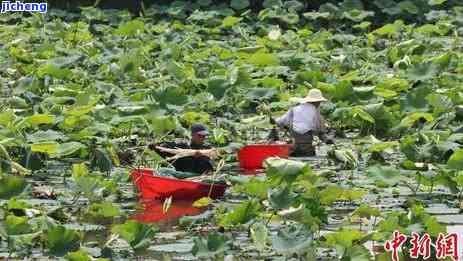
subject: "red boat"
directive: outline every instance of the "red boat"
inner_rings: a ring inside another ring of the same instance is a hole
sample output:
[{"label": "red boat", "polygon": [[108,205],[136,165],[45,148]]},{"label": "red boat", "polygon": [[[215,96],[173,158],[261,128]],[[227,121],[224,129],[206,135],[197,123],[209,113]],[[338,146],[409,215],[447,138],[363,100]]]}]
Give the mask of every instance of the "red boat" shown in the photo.
[{"label": "red boat", "polygon": [[156,176],[154,170],[150,169],[134,169],[130,172],[134,183],[137,187],[140,193],[140,198],[143,200],[164,199],[172,196],[173,199],[190,200],[195,200],[200,198],[209,196],[214,199],[217,198],[222,197],[227,187],[226,185],[218,184],[211,184],[172,178],[168,177]]},{"label": "red boat", "polygon": [[263,161],[269,157],[273,157],[288,158],[292,145],[290,144],[255,144],[251,145],[248,145],[240,149],[238,153],[238,157],[240,164],[240,168],[246,171],[251,171],[263,168]]}]

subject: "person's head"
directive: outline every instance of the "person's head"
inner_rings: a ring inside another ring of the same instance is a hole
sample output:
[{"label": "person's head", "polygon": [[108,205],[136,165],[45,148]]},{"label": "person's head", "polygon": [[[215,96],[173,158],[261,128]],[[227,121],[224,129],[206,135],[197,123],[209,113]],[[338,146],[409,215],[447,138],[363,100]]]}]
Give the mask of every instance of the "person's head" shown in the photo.
[{"label": "person's head", "polygon": [[314,106],[318,108],[321,102],[327,101],[328,100],[324,97],[323,96],[322,92],[318,89],[310,89],[307,96],[300,102],[305,103],[310,103],[314,105]]},{"label": "person's head", "polygon": [[200,145],[204,144],[204,142],[208,134],[207,128],[204,125],[200,124],[193,124],[191,127],[191,143],[196,145]]}]

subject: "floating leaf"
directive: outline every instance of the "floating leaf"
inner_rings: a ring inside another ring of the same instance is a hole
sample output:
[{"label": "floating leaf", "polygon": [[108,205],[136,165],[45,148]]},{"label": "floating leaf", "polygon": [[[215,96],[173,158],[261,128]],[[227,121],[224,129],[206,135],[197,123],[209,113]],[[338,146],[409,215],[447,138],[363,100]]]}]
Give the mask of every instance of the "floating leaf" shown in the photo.
[{"label": "floating leaf", "polygon": [[273,54],[269,53],[255,53],[249,57],[248,62],[257,66],[263,66],[261,67],[268,66],[275,66],[280,64],[278,57]]},{"label": "floating leaf", "polygon": [[241,10],[247,8],[250,4],[249,0],[231,0],[230,5],[233,9],[237,10]]},{"label": "floating leaf", "polygon": [[287,208],[293,204],[295,199],[296,199],[296,195],[292,192],[290,186],[284,186],[283,188],[269,189],[268,192],[268,200],[270,204],[270,205],[273,209],[278,210]]},{"label": "floating leaf", "polygon": [[454,152],[450,157],[447,163],[448,166],[453,169],[459,170],[463,170],[463,149],[459,149],[455,151]]},{"label": "floating leaf", "polygon": [[447,2],[447,0],[428,0],[428,4],[432,6],[444,4],[443,3]]},{"label": "floating leaf", "polygon": [[26,217],[20,217],[13,215],[8,215],[5,220],[4,222],[5,230],[8,235],[17,235],[29,233],[31,232],[31,227],[29,223],[28,225],[28,218]]},{"label": "floating leaf", "polygon": [[49,251],[54,255],[60,256],[64,255],[68,252],[77,250],[80,245],[80,235],[75,231],[67,229],[62,226],[55,226],[45,232],[45,244]]},{"label": "floating leaf", "polygon": [[26,121],[27,122],[33,126],[37,126],[41,124],[53,124],[55,120],[55,116],[54,115],[44,114],[36,114],[31,116],[30,116],[25,119]]},{"label": "floating leaf", "polygon": [[0,191],[0,198],[3,199],[8,199],[22,193],[26,186],[26,182],[24,178],[19,176],[5,175],[0,175],[0,184],[1,182]]},{"label": "floating leaf", "polygon": [[128,220],[123,224],[113,226],[111,230],[112,233],[117,234],[122,238],[129,243],[132,248],[137,249],[144,249],[148,247],[148,246],[152,244],[152,239],[156,232],[156,231],[152,226],[140,223],[136,221],[132,220]]},{"label": "floating leaf", "polygon": [[93,203],[89,206],[88,213],[91,216],[97,218],[112,218],[121,215],[121,212],[119,208],[111,202],[102,202],[100,203]]},{"label": "floating leaf", "polygon": [[303,226],[291,226],[291,227],[278,230],[277,234],[271,238],[273,249],[278,253],[287,255],[296,254],[301,254],[310,251],[313,241],[313,235]]},{"label": "floating leaf", "polygon": [[259,213],[261,206],[256,200],[248,200],[250,201],[245,201],[233,209],[232,211],[221,217],[220,217],[219,222],[220,226],[229,227],[235,226],[240,224],[244,224],[256,217]]},{"label": "floating leaf", "polygon": [[121,24],[115,32],[117,34],[123,36],[132,36],[136,35],[140,33],[143,33],[144,29],[144,22],[138,19],[134,19],[134,20],[129,21],[124,24]]},{"label": "floating leaf", "polygon": [[376,182],[378,186],[392,186],[396,185],[400,182],[406,180],[406,177],[402,175],[400,171],[399,170],[392,167],[382,166],[376,165],[368,168],[366,172],[366,175],[371,178]]},{"label": "floating leaf", "polygon": [[224,252],[227,250],[230,239],[224,235],[214,232],[208,234],[207,238],[194,238],[194,245],[192,251],[193,255],[199,258],[209,258],[214,257],[219,254]]},{"label": "floating leaf", "polygon": [[260,223],[256,223],[251,226],[250,230],[251,234],[251,238],[258,251],[261,252],[266,248],[268,239],[268,232],[267,228],[264,224]]},{"label": "floating leaf", "polygon": [[312,171],[309,165],[305,163],[297,161],[278,158],[279,157],[272,157],[264,160],[264,165],[267,175],[269,179],[274,180],[278,182],[284,181],[291,182],[295,180],[299,176],[312,174]]},{"label": "floating leaf", "polygon": [[193,206],[196,207],[205,207],[211,204],[213,200],[209,197],[203,197],[199,199],[194,202],[193,201]]},{"label": "floating leaf", "polygon": [[38,152],[45,153],[50,155],[55,154],[58,150],[59,144],[55,142],[47,142],[45,143],[40,143],[32,144],[31,147],[31,151],[34,152]]},{"label": "floating leaf", "polygon": [[237,24],[242,20],[242,18],[231,16],[227,16],[222,22],[222,26],[225,27],[232,27]]}]

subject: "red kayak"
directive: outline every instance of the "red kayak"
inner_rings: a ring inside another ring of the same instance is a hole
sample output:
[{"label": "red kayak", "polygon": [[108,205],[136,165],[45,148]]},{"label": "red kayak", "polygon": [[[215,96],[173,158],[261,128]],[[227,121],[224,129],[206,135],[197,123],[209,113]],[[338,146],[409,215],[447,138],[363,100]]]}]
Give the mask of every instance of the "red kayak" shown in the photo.
[{"label": "red kayak", "polygon": [[194,200],[204,197],[207,197],[210,192],[210,197],[214,199],[217,198],[222,197],[227,187],[226,185],[218,184],[211,184],[172,178],[168,177],[156,176],[154,170],[150,169],[134,169],[130,172],[134,183],[137,187],[140,193],[140,198],[144,200],[164,199],[172,196],[173,199]]},{"label": "red kayak", "polygon": [[273,157],[288,158],[292,145],[290,144],[254,144],[252,145],[248,145],[240,149],[238,153],[238,157],[240,164],[240,168],[244,170],[249,171],[255,170],[263,168],[263,161],[269,157]]}]

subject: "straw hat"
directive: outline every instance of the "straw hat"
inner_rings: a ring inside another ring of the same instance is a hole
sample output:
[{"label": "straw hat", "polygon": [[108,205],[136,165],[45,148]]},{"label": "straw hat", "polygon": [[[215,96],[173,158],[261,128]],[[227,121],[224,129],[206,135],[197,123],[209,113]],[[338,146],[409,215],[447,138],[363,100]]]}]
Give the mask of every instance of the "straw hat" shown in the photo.
[{"label": "straw hat", "polygon": [[314,102],[318,102],[327,101],[327,100],[324,96],[323,98],[322,92],[318,89],[310,89],[308,95],[304,98],[300,100],[300,103]]}]

